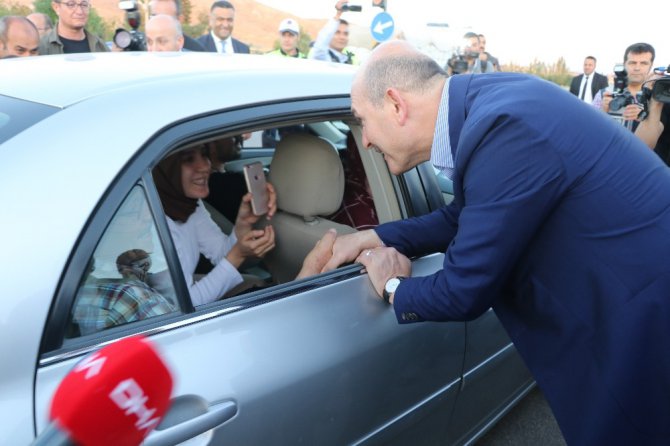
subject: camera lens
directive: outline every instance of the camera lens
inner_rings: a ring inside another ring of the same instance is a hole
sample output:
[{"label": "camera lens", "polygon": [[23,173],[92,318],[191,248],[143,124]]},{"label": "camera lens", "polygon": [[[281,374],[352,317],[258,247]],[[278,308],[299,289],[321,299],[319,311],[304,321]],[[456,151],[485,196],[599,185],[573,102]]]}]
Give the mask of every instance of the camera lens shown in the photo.
[{"label": "camera lens", "polygon": [[113,40],[117,47],[124,49],[128,47],[132,43],[132,38],[131,34],[127,31],[123,29],[118,29],[115,34]]}]

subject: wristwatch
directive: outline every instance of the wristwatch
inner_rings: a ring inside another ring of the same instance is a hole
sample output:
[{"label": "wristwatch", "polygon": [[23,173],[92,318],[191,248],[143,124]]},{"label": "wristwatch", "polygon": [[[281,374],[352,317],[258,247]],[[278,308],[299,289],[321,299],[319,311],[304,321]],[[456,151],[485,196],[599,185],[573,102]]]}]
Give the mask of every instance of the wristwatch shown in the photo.
[{"label": "wristwatch", "polygon": [[385,284],[382,296],[384,301],[387,303],[390,303],[390,295],[395,292],[401,281],[408,277],[398,276],[390,279]]}]

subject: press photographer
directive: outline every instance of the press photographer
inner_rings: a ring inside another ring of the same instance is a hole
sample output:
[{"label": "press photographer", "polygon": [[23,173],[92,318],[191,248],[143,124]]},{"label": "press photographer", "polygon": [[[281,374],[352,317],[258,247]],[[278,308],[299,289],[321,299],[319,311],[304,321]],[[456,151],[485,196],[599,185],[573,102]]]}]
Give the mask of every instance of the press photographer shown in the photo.
[{"label": "press photographer", "polygon": [[644,83],[643,92],[643,103],[646,116],[636,129],[635,134],[646,143],[649,148],[653,149],[666,164],[670,166],[670,63],[668,66],[656,69],[648,81]]},{"label": "press photographer", "polygon": [[125,11],[126,20],[131,29],[130,31],[120,28],[116,30],[113,40],[115,45],[123,51],[146,51],[146,39],[144,34],[138,30],[141,23],[141,14],[138,9],[136,0],[121,0],[119,3],[119,8]]},{"label": "press photographer", "polygon": [[495,71],[493,64],[489,60],[483,61],[480,58],[480,44],[479,35],[473,32],[467,32],[463,37],[464,41],[462,47],[457,50],[447,63],[447,71],[450,75],[454,74],[469,73],[489,73]]},{"label": "press photographer", "polygon": [[642,86],[652,67],[655,55],[654,47],[646,43],[636,43],[628,47],[625,52],[623,66],[619,65],[615,66],[615,85],[613,91],[600,90],[591,104],[600,108],[632,131],[636,129],[640,121],[639,116],[642,110],[638,95],[642,91]]},{"label": "press photographer", "polygon": [[349,23],[345,20],[341,18],[344,12],[359,12],[363,9],[358,5],[350,5],[347,0],[338,0],[335,4],[336,14],[325,25],[319,32],[309,53],[308,58],[318,60],[339,63],[358,65],[360,61],[356,54],[348,47],[349,41]]}]

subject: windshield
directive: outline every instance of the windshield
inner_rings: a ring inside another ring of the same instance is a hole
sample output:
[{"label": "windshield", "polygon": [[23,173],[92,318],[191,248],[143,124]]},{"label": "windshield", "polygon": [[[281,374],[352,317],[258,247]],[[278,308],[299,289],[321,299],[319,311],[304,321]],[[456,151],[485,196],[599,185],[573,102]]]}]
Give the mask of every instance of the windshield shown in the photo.
[{"label": "windshield", "polygon": [[46,118],[59,110],[58,108],[26,101],[6,96],[0,95],[0,145],[27,128]]}]

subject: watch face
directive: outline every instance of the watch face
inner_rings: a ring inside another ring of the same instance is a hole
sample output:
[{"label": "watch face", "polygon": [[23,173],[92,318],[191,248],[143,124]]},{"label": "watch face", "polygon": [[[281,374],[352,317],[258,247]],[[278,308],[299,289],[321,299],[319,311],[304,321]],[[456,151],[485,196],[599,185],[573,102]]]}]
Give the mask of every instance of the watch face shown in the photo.
[{"label": "watch face", "polygon": [[395,277],[388,280],[385,285],[385,290],[389,293],[394,293],[398,286],[400,282],[400,278]]}]

